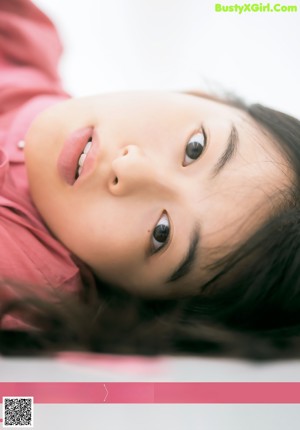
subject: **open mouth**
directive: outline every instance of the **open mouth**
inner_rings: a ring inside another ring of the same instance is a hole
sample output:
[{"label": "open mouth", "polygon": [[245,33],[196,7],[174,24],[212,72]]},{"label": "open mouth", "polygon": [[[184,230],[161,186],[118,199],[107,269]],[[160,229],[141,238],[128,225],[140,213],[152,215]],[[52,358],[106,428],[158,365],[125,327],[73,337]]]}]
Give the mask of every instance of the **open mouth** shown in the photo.
[{"label": "open mouth", "polygon": [[75,181],[78,179],[83,169],[84,164],[87,156],[91,148],[93,143],[92,141],[92,137],[90,137],[81,154],[78,160],[78,161],[75,174]]}]

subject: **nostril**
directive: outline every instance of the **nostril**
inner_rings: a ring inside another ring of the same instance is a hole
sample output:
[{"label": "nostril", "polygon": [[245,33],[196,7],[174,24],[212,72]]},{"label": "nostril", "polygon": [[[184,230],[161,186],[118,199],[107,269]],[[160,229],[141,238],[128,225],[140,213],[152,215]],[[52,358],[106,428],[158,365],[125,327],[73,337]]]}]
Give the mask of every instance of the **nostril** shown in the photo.
[{"label": "nostril", "polygon": [[123,151],[123,156],[126,156],[128,154],[128,150],[126,147]]},{"label": "nostril", "polygon": [[119,178],[115,177],[113,183],[113,185],[117,185],[118,183],[118,179]]}]

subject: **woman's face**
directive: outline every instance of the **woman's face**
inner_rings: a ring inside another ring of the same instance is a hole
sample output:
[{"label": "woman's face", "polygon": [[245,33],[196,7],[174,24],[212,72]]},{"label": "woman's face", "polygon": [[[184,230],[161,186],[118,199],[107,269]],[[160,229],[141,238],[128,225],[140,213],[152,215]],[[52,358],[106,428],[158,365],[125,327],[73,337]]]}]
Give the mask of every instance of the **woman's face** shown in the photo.
[{"label": "woman's face", "polygon": [[[98,276],[127,290],[149,297],[182,296],[195,292],[210,275],[207,265],[226,254],[253,232],[277,206],[273,196],[289,185],[286,163],[270,138],[241,110],[201,97],[182,93],[162,92],[124,92],[64,101],[44,111],[33,123],[26,137],[26,161],[33,200],[49,228],[60,241],[93,269]],[[78,159],[83,166],[78,177]]]}]

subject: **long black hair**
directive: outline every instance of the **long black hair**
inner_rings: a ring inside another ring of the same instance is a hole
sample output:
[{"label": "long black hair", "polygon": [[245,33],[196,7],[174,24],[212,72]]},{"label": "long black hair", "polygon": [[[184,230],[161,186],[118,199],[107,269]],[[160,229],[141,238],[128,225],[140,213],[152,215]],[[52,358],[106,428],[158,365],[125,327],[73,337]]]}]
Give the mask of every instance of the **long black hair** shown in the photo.
[{"label": "long black hair", "polygon": [[[80,297],[55,293],[54,300],[42,300],[29,293],[23,293],[21,299],[15,300],[2,306],[0,317],[19,311],[37,328],[26,330],[8,329],[0,331],[0,353],[7,355],[50,355],[62,350],[74,350],[120,354],[157,355],[161,354],[225,356],[246,358],[257,360],[300,357],[300,121],[288,115],[258,104],[248,105],[241,102],[226,102],[248,113],[251,118],[270,135],[285,156],[295,179],[287,192],[282,194],[282,201],[277,210],[245,243],[214,265],[214,275],[205,285],[201,285],[201,293],[190,297],[159,300],[141,298],[104,283],[95,277],[93,289],[88,279],[83,279],[85,287]],[[24,287],[14,285],[19,290]]]}]

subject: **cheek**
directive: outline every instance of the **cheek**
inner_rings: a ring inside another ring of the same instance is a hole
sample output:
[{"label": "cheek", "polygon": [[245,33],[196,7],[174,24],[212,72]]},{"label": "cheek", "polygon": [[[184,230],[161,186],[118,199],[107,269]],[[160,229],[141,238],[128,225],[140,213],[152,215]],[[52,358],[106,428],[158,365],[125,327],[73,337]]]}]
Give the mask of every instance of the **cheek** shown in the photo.
[{"label": "cheek", "polygon": [[88,263],[94,271],[100,278],[109,282],[115,283],[118,285],[126,285],[133,274],[135,274],[139,263],[137,256],[135,244],[126,242],[115,238],[110,238],[106,235],[98,244],[94,243],[94,245],[87,244],[88,246],[86,255],[82,259]]},{"label": "cheek", "polygon": [[136,250],[139,245],[138,233],[134,231],[134,224],[123,221],[126,217],[126,213],[123,214],[121,210],[116,210],[110,205],[100,204],[89,208],[79,209],[81,205],[74,206],[74,208],[63,211],[64,222],[55,216],[53,223],[53,229],[62,242],[76,255],[93,268],[95,272],[101,275],[103,271],[122,270],[130,265],[137,254]]}]

